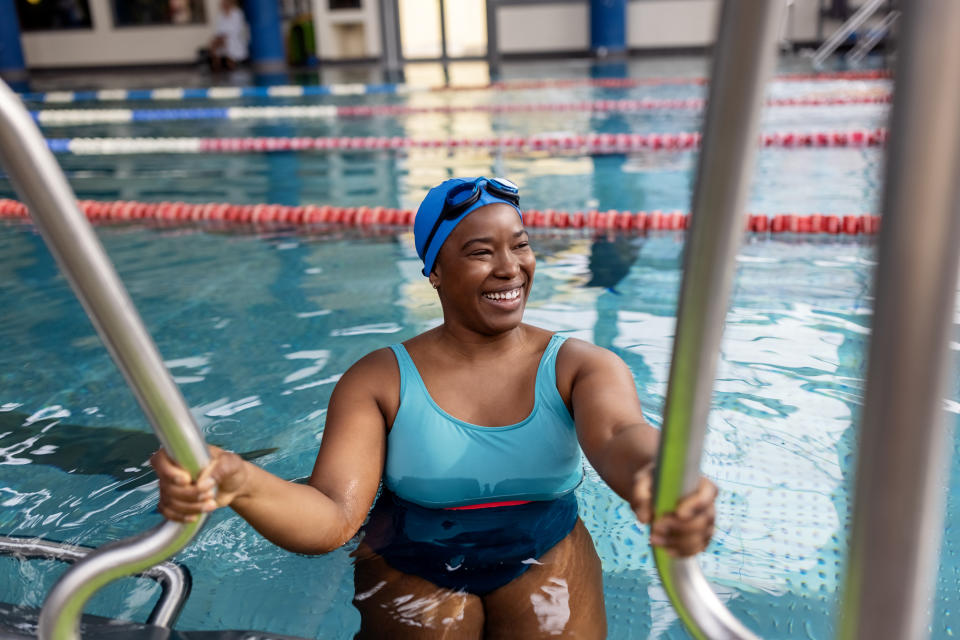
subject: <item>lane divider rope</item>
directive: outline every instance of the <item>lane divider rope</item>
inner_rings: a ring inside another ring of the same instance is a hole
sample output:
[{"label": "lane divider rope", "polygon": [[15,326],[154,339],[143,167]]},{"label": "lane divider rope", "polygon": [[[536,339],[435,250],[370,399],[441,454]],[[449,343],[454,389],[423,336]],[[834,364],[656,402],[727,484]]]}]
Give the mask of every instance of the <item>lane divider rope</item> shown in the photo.
[{"label": "lane divider rope", "polygon": [[[503,81],[487,84],[448,86],[423,86],[392,83],[376,84],[291,85],[228,87],[174,87],[151,89],[110,89],[79,91],[28,92],[20,94],[22,99],[29,102],[60,103],[142,100],[175,101],[190,99],[284,98],[307,96],[332,96],[382,94],[405,94],[429,92],[494,90],[525,90],[584,87],[609,88],[615,89],[665,85],[705,85],[709,79],[702,77],[652,77],[648,78],[593,78],[526,80]],[[882,80],[892,77],[888,70],[867,70],[818,73],[783,74],[774,78],[774,82],[807,82],[849,80]]]},{"label": "lane divider rope", "polygon": [[[345,207],[322,205],[285,206],[268,204],[238,205],[223,203],[208,203],[112,201],[79,200],[78,206],[91,221],[97,223],[145,221],[185,224],[223,223],[230,225],[285,225],[290,226],[327,224],[362,227],[411,227],[415,215],[412,210],[380,207]],[[524,225],[533,228],[566,229],[586,229],[641,232],[646,231],[679,231],[688,228],[689,214],[679,211],[568,211],[526,209],[523,214]],[[757,233],[784,233],[850,235],[873,235],[879,231],[880,216],[872,214],[850,215],[819,214],[781,214],[771,215],[750,213],[745,218],[745,230]],[[28,218],[27,206],[20,202],[9,199],[0,199],[0,220],[22,220]]]},{"label": "lane divider rope", "polygon": [[[519,152],[543,151],[552,152],[576,152],[590,154],[617,153],[644,150],[680,150],[698,148],[702,134],[695,132],[680,133],[559,135],[511,136],[473,139],[414,139],[403,137],[257,137],[235,138],[87,138],[47,139],[48,147],[55,153],[83,155],[153,154],[174,153],[232,153],[310,151],[362,151],[432,149],[438,150],[479,149]],[[765,147],[790,148],[857,147],[882,146],[886,141],[887,129],[880,128],[842,131],[776,132],[761,134],[760,144]]]},{"label": "lane divider rope", "polygon": [[[197,120],[222,120],[323,119],[399,116],[419,114],[450,114],[474,112],[497,113],[573,112],[636,112],[650,110],[702,110],[705,104],[703,99],[681,99],[600,100],[558,103],[536,103],[420,106],[400,105],[372,105],[348,106],[326,105],[163,109],[52,109],[31,111],[34,120],[45,126],[62,126],[84,124]],[[873,105],[891,103],[891,93],[856,96],[816,96],[771,99],[766,102],[769,107],[791,107]]]}]

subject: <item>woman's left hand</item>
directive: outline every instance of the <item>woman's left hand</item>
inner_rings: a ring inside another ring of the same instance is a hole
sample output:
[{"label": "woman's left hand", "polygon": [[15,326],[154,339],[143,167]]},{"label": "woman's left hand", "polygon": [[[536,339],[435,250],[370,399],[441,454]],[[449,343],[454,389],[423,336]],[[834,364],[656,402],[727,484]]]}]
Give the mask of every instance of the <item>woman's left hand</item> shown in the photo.
[{"label": "woman's left hand", "polygon": [[697,489],[680,500],[675,511],[653,519],[653,476],[654,470],[651,465],[636,473],[630,504],[640,521],[648,525],[653,520],[650,535],[651,545],[662,547],[673,557],[685,557],[694,555],[704,550],[708,545],[713,534],[715,515],[714,501],[718,493],[717,487],[707,478],[701,476]]}]

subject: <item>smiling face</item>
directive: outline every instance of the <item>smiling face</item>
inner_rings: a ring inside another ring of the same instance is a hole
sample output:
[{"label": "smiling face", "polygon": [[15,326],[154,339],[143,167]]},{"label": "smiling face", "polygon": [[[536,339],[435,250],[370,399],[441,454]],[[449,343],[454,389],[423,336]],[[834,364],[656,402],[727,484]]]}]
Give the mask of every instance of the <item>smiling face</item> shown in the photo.
[{"label": "smiling face", "polygon": [[520,324],[533,279],[535,268],[535,258],[529,243],[527,233],[515,209],[507,204],[491,204],[473,211],[460,222],[446,240],[440,251],[430,280],[438,289],[446,323],[452,323],[484,335],[493,335],[513,329]]}]

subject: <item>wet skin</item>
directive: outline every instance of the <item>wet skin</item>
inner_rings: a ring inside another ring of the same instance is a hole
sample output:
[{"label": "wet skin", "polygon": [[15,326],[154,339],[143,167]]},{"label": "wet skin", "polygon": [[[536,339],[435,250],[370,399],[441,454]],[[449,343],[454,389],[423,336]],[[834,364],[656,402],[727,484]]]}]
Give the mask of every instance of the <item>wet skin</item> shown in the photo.
[{"label": "wet skin", "polygon": [[602,589],[601,565],[589,534],[579,521],[569,535],[539,559],[536,565],[503,587],[483,597],[441,588],[424,579],[397,571],[362,543],[355,553],[355,587],[354,606],[361,612],[361,627],[355,639],[372,640],[385,637],[383,629],[390,629],[390,638],[432,639],[517,638],[558,637],[562,638],[601,639],[606,637],[606,619]]},{"label": "wet skin", "polygon": [[[452,416],[474,424],[502,426],[520,422],[533,410],[536,369],[552,333],[521,322],[534,277],[535,259],[519,217],[512,207],[496,204],[473,211],[449,234],[429,280],[437,290],[445,318],[443,324],[404,343],[434,401]],[[377,495],[386,454],[386,437],[399,408],[400,373],[392,350],[382,349],[363,357],[341,377],[330,401],[323,441],[308,485],[289,484],[228,453],[213,449],[213,461],[195,485],[160,452],[152,461],[161,480],[160,511],[178,521],[229,504],[267,538],[285,548],[303,553],[323,553],[338,548],[356,534]],[[356,552],[354,604],[362,615],[360,638],[603,638],[606,632],[600,564],[588,532],[579,521],[574,530],[519,577],[485,597],[442,589],[421,578],[396,571],[362,542]],[[557,390],[573,416],[580,446],[595,470],[615,492],[630,503],[640,521],[650,523],[652,516],[652,478],[659,434],[643,420],[632,374],[612,352],[571,338],[560,348],[556,362]],[[704,478],[697,490],[683,499],[676,512],[656,519],[650,540],[675,555],[689,556],[705,549],[713,530],[715,487]]]}]

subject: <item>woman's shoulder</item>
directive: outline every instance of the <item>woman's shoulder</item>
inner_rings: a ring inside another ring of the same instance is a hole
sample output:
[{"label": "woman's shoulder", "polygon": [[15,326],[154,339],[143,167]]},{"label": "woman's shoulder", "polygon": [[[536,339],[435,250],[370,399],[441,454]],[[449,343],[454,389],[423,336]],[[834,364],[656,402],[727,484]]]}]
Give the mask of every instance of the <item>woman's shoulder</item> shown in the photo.
[{"label": "woman's shoulder", "polygon": [[382,389],[399,381],[399,371],[396,357],[390,347],[384,347],[366,354],[349,367],[338,382],[338,386],[361,387],[367,387],[373,389]]},{"label": "woman's shoulder", "polygon": [[612,351],[581,339],[571,337],[565,340],[557,355],[557,367],[558,377],[566,377],[571,381],[583,373],[608,370],[612,368],[618,369],[626,366],[622,359]]},{"label": "woman's shoulder", "polygon": [[628,371],[624,362],[610,350],[580,339],[571,337],[565,340],[558,351],[555,368],[558,391],[566,404],[570,407],[574,388],[582,383],[587,384],[608,379],[612,376],[622,375],[622,371]]},{"label": "woman's shoulder", "polygon": [[429,345],[435,341],[436,329],[431,329],[414,336],[404,341],[380,348],[368,353],[355,362],[344,375],[387,376],[393,379],[399,379],[398,355],[395,351],[396,346],[401,351],[409,352],[411,348],[416,351],[422,349],[424,345]]},{"label": "woman's shoulder", "polygon": [[382,371],[397,369],[397,359],[392,346],[387,346],[375,350],[368,353],[355,362],[348,371],[349,372],[356,370],[365,373],[372,373]]},{"label": "woman's shoulder", "polygon": [[418,345],[428,344],[434,341],[437,332],[437,328],[433,328],[413,336],[399,344],[405,348],[413,346],[414,348]]},{"label": "woman's shoulder", "polygon": [[[572,364],[599,359],[602,360],[611,358],[615,360],[620,360],[617,356],[607,349],[598,346],[584,340],[572,337],[563,337],[563,341],[559,348],[558,355],[558,364],[560,359]],[[547,346],[552,339],[563,336],[562,334],[532,325],[524,324],[523,327],[527,333],[528,337],[532,338],[531,342],[537,345],[541,350]]]}]

